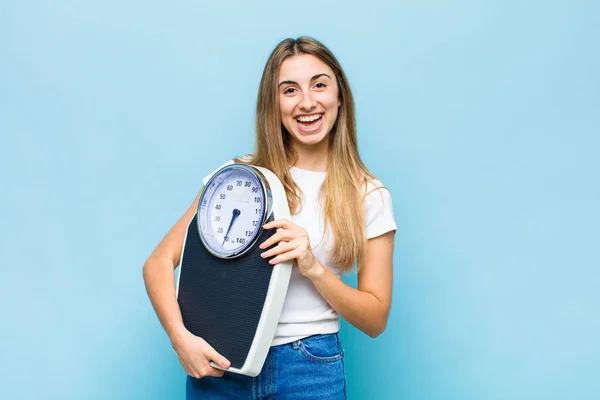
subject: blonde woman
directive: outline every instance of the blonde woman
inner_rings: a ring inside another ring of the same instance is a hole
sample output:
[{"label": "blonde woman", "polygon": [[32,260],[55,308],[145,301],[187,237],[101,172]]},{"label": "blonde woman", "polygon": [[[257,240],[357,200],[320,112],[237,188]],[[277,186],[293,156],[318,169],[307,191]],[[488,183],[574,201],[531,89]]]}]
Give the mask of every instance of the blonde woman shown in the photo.
[{"label": "blonde woman", "polygon": [[[265,167],[274,172],[284,184],[292,216],[290,220],[276,220],[265,225],[266,229],[281,228],[260,247],[266,249],[273,244],[279,244],[262,254],[273,264],[294,259],[294,266],[284,306],[274,339],[261,373],[255,378],[224,372],[209,365],[210,360],[227,369],[230,363],[201,338],[195,336],[185,329],[176,299],[173,271],[179,263],[186,227],[196,211],[199,194],[185,214],[169,232],[144,265],[144,277],[149,296],[188,377],[186,394],[188,399],[346,399],[342,345],[338,338],[339,316],[373,338],[384,332],[391,305],[393,240],[396,228],[390,194],[362,163],[357,148],[354,102],[347,79],[338,61],[323,44],[311,37],[283,40],[276,46],[266,64],[259,88],[256,119],[256,144],[254,154],[234,161]],[[341,273],[350,271],[356,263],[358,270],[358,290],[347,285],[340,279]]]}]

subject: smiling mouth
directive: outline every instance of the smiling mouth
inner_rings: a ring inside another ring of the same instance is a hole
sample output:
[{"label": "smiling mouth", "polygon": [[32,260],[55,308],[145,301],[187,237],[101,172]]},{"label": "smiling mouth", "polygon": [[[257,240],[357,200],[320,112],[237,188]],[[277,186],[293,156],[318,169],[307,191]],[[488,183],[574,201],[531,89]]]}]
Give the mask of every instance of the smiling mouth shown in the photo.
[{"label": "smiling mouth", "polygon": [[296,118],[298,124],[302,129],[306,131],[310,131],[316,129],[320,124],[322,120],[323,114],[319,113],[320,114],[315,114],[307,116],[300,116]]}]

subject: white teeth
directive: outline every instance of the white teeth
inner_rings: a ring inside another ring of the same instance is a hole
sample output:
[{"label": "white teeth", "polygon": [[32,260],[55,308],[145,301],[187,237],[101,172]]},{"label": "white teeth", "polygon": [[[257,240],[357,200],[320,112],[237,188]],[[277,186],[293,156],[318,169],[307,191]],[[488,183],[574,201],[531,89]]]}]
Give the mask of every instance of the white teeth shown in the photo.
[{"label": "white teeth", "polygon": [[322,114],[315,114],[317,115],[307,116],[303,116],[296,118],[301,122],[311,122],[321,118]]}]

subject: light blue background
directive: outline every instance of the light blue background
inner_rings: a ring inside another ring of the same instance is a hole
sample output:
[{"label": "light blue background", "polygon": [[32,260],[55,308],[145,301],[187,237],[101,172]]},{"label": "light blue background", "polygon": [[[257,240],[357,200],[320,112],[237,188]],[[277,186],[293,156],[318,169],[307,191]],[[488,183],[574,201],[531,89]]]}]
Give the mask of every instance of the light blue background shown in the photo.
[{"label": "light blue background", "polygon": [[1,158],[0,399],[183,399],[185,376],[147,300],[141,274],[142,265],[156,244],[192,202],[204,174],[231,157],[252,151],[254,107],[260,74],[271,49],[284,37],[310,34],[324,41],[342,61],[356,96],[360,147],[365,163],[391,190],[399,229],[396,236],[394,302],[386,332],[375,341],[346,324],[341,330],[345,346],[349,399],[600,399],[600,263],[598,253],[600,245],[600,138],[600,7],[597,1],[519,1],[285,2],[277,1],[204,3],[189,1],[8,1],[0,3],[0,154]]}]

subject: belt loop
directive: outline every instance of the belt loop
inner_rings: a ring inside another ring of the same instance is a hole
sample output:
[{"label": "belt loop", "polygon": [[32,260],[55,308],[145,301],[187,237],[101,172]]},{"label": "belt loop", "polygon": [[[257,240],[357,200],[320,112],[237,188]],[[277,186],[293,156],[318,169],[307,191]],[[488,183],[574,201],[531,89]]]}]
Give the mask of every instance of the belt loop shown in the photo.
[{"label": "belt loop", "polygon": [[338,333],[335,333],[335,335],[339,352],[342,354],[342,358],[344,355],[344,350],[342,345],[341,340]]},{"label": "belt loop", "polygon": [[299,340],[292,342],[293,349],[296,350],[299,348],[300,344],[301,341]]}]

